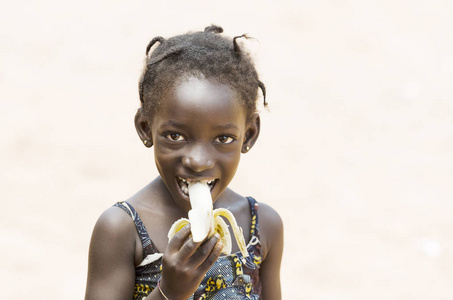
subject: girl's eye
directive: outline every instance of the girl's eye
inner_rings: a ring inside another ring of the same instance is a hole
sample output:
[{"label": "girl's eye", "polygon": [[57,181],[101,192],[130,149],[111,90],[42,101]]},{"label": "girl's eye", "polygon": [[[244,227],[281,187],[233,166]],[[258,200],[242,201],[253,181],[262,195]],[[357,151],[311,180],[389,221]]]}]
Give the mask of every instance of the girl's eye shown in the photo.
[{"label": "girl's eye", "polygon": [[166,135],[166,138],[172,141],[184,141],[185,139],[181,134],[177,133],[171,133]]},{"label": "girl's eye", "polygon": [[234,140],[235,139],[229,136],[223,135],[220,136],[218,136],[215,141],[222,144],[229,144],[233,142]]}]

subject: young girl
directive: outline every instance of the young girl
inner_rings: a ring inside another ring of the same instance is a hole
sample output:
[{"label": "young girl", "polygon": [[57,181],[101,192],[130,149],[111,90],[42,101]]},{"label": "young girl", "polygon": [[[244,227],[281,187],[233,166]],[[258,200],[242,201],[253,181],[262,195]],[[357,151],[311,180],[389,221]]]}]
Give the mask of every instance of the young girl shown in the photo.
[{"label": "young girl", "polygon": [[[140,138],[146,147],[154,147],[155,162],[160,175],[127,201],[119,202],[102,214],[96,224],[91,238],[86,299],[147,299],[264,299],[281,300],[280,279],[280,268],[283,246],[283,226],[279,215],[267,205],[257,203],[252,197],[244,197],[227,188],[238,167],[241,154],[247,153],[255,143],[260,133],[260,119],[255,107],[259,89],[265,94],[264,86],[259,80],[251,58],[242,49],[237,40],[245,35],[231,39],[221,36],[222,28],[210,25],[204,32],[189,33],[168,39],[156,37],[149,44],[146,51],[147,58],[139,86],[141,106],[135,117],[135,125]],[[223,245],[217,234],[200,242],[193,242],[188,224],[169,240],[167,234],[172,224],[179,219],[187,216],[191,207],[187,190],[188,184],[200,181],[209,182],[214,208],[228,208],[243,229],[249,255],[245,260],[234,241],[232,255],[220,255]]]}]

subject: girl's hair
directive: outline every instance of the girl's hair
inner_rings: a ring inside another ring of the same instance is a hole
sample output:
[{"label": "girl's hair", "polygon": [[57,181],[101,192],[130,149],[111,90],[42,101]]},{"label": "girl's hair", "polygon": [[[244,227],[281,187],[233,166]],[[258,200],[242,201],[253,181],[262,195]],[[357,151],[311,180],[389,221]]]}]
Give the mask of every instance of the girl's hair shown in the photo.
[{"label": "girl's hair", "polygon": [[[155,113],[164,92],[173,85],[176,80],[184,76],[192,76],[200,78],[212,79],[228,85],[237,93],[249,116],[255,112],[258,88],[262,91],[265,107],[267,104],[265,86],[259,79],[253,62],[249,54],[243,51],[236,40],[240,38],[247,38],[247,35],[236,36],[232,39],[219,35],[224,31],[221,27],[213,25],[206,27],[204,31],[180,35],[167,39],[159,36],[152,39],[146,49],[146,59],[139,84],[139,93],[142,108],[152,115]],[[150,55],[150,50],[156,43],[160,43]]]}]

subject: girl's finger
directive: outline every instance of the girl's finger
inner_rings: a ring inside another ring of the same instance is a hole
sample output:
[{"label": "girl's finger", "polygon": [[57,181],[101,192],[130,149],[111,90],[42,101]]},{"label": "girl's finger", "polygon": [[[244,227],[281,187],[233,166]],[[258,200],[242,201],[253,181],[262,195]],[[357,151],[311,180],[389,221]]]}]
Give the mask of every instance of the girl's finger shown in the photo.
[{"label": "girl's finger", "polygon": [[218,235],[216,234],[210,238],[203,244],[201,245],[191,259],[193,264],[200,269],[206,268],[205,272],[207,272],[209,269],[215,262],[219,256],[223,248],[223,244],[222,244]]},{"label": "girl's finger", "polygon": [[190,229],[190,224],[187,224],[174,235],[170,240],[168,244],[168,250],[171,252],[178,252],[188,240],[192,240],[189,237],[191,232]]},{"label": "girl's finger", "polygon": [[199,271],[204,274],[208,272],[208,271],[214,264],[219,257],[224,246],[220,240],[218,240],[208,257],[206,258],[198,268]]},{"label": "girl's finger", "polygon": [[198,249],[199,251],[200,244],[201,246],[203,242],[194,242],[192,238],[193,237],[189,237],[182,246],[179,251],[179,255],[180,255],[185,258],[190,258]]}]

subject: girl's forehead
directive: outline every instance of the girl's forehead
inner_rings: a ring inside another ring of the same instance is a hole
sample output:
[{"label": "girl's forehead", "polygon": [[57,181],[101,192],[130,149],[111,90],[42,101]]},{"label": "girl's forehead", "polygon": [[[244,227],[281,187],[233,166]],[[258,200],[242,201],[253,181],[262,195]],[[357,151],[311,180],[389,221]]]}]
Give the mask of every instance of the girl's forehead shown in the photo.
[{"label": "girl's forehead", "polygon": [[200,112],[219,109],[221,110],[232,109],[239,111],[244,110],[239,100],[238,95],[229,85],[211,80],[203,78],[190,77],[182,80],[177,81],[169,91],[164,95],[162,103],[164,105],[167,103],[179,106],[182,108],[197,108]]},{"label": "girl's forehead", "polygon": [[155,117],[162,118],[171,118],[188,119],[192,118],[208,120],[211,122],[220,121],[225,122],[229,119],[240,120],[246,120],[246,110],[239,100],[238,95],[229,85],[202,78],[191,77],[183,80],[178,80],[163,96]]}]

